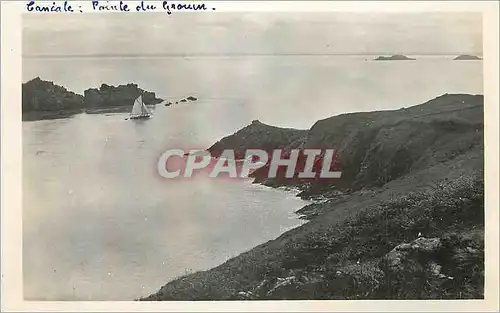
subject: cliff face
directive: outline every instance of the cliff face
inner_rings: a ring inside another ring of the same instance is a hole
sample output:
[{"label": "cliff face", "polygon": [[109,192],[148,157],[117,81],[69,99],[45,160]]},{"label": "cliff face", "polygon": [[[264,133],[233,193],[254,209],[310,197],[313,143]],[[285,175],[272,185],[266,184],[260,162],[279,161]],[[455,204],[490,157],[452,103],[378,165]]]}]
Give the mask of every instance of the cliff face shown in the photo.
[{"label": "cliff face", "polygon": [[447,160],[482,143],[483,111],[483,96],[453,94],[438,97],[418,106],[394,111],[347,114],[330,118],[317,122],[311,129],[305,147],[335,148],[338,152],[338,165],[343,172],[343,177],[339,182],[340,186],[355,190],[367,187],[379,187],[412,171],[419,170]]},{"label": "cliff face", "polygon": [[35,117],[35,115],[47,115],[54,114],[54,112],[64,111],[76,113],[81,111],[83,104],[83,96],[79,95],[49,81],[44,81],[38,77],[23,84],[22,85],[22,107],[23,117]]},{"label": "cliff face", "polygon": [[342,171],[342,179],[331,182],[317,181],[305,185],[291,179],[267,179],[268,166],[261,168],[252,174],[257,182],[272,186],[281,185],[300,185],[304,192],[301,196],[310,196],[334,188],[346,192],[367,188],[379,187],[412,171],[422,169],[447,160],[482,143],[483,97],[479,96],[455,94],[451,95],[446,94],[418,106],[392,111],[345,114],[318,121],[309,131],[275,128],[253,123],[235,134],[225,138],[211,148],[218,147],[242,149],[263,146],[269,149],[278,148],[312,148],[335,149],[337,152],[336,167]]},{"label": "cliff face", "polygon": [[154,92],[147,92],[139,88],[137,84],[120,85],[116,87],[102,84],[99,89],[93,88],[85,90],[84,95],[84,103],[85,107],[90,108],[115,107],[120,106],[132,106],[137,97],[142,94],[144,103],[148,105],[158,104],[164,100],[157,98]]},{"label": "cliff face", "polygon": [[[142,300],[205,300],[324,299],[467,299],[484,297],[484,194],[483,95],[446,94],[420,105],[392,111],[345,114],[318,121],[306,134],[302,132],[287,143],[292,147],[337,148],[340,168],[344,174],[338,183],[299,183],[303,197],[321,197],[323,201],[310,204],[298,211],[306,216],[309,222],[251,250],[238,256],[211,270],[198,272],[169,282],[156,293]],[[259,132],[257,138],[248,138],[249,131],[225,138],[225,149],[235,144],[238,149],[242,148],[237,138],[244,138],[253,145],[274,142],[274,138],[285,137],[284,133],[295,134],[297,130],[271,129],[265,135]],[[261,180],[264,184],[274,185],[276,181]],[[298,182],[279,181],[281,185]],[[287,142],[277,141],[282,148]]]}]

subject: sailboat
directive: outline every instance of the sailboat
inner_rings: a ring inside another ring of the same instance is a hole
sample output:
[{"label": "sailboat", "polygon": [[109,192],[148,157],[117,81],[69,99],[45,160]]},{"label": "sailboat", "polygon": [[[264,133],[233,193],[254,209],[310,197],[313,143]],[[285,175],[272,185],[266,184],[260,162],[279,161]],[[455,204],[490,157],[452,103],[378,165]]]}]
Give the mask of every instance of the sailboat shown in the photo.
[{"label": "sailboat", "polygon": [[132,107],[132,111],[130,114],[130,119],[146,119],[151,117],[151,114],[145,105],[142,99],[142,95],[140,95],[134,102],[133,109]]}]

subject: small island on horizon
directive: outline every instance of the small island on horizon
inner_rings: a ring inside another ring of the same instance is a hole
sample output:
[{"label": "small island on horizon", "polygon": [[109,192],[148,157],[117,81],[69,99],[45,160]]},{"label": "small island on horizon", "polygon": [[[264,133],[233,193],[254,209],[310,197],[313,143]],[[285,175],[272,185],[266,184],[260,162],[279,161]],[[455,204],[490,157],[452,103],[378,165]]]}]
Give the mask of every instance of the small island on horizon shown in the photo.
[{"label": "small island on horizon", "polygon": [[374,59],[376,61],[381,61],[398,60],[415,60],[417,59],[407,57],[407,56],[400,54],[394,54],[396,55],[388,56],[380,56]]},{"label": "small island on horizon", "polygon": [[466,55],[460,55],[454,58],[453,60],[482,60],[482,58],[475,55],[468,55],[464,54]]}]

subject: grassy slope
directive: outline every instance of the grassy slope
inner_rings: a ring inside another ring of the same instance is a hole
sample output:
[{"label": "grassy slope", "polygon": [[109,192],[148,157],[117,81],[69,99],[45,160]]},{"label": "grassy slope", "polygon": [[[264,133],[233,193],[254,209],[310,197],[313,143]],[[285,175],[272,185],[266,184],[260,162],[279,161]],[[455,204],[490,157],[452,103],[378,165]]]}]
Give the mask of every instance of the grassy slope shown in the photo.
[{"label": "grassy slope", "polygon": [[[273,299],[290,299],[479,298],[483,296],[484,195],[483,178],[484,157],[482,96],[458,95],[444,95],[419,106],[395,111],[347,114],[319,121],[310,130],[301,145],[312,147],[333,147],[338,148],[344,176],[340,185],[324,185],[320,184],[304,186],[303,197],[318,195],[328,198],[326,202],[313,204],[300,210],[311,220],[307,223],[232,259],[213,269],[188,275],[168,283],[157,293],[144,300]],[[388,253],[397,245],[414,240],[419,231],[429,238],[439,238],[443,244],[435,254],[409,258],[402,271],[394,271],[384,265]],[[443,272],[454,280],[433,277],[426,266],[432,263],[440,264]],[[277,287],[285,278],[289,283]]]}]

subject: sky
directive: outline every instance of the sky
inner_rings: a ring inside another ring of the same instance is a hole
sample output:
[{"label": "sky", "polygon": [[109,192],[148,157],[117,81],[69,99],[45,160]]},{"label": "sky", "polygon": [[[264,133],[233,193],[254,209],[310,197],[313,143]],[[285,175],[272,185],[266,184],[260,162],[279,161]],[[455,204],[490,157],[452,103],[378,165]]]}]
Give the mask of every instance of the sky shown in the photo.
[{"label": "sky", "polygon": [[386,54],[431,55],[482,54],[482,22],[480,13],[343,13],[339,12],[285,13],[262,12],[232,13],[208,14],[190,13],[166,15],[162,13],[131,14],[33,15],[24,14],[23,19],[23,55],[27,57],[42,56],[73,56],[165,55],[285,54]]}]

